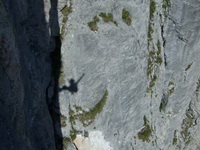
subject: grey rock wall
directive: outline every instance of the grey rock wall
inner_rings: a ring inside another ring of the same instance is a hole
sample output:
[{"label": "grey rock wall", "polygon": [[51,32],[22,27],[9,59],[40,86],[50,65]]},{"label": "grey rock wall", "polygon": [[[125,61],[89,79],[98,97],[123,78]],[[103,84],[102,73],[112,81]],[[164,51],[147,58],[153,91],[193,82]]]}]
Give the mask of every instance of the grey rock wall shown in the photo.
[{"label": "grey rock wall", "polygon": [[101,0],[46,0],[42,1],[36,0],[20,0],[16,1],[8,0],[0,0],[0,106],[1,110],[0,117],[0,146],[2,150],[52,150],[56,149],[73,150],[195,150],[200,149],[199,125],[200,101],[199,97],[200,85],[199,49],[200,45],[199,36],[199,24],[200,2],[196,0],[185,1],[179,0]]},{"label": "grey rock wall", "polygon": [[[187,1],[153,0],[115,0],[111,1],[105,0],[80,0],[64,1],[60,0],[58,6],[60,25],[62,37],[62,73],[60,77],[60,104],[62,116],[62,133],[63,133],[65,149],[94,150],[110,149],[117,150],[146,150],[144,149],[152,150],[199,149],[199,99],[198,95],[199,91],[199,51],[200,42],[199,39],[199,12],[200,4],[198,0]],[[123,9],[129,12],[131,17],[131,24],[127,23],[123,18]],[[83,78],[76,85],[76,82],[82,75],[84,74]],[[72,90],[71,88],[77,85],[78,90]],[[114,17],[105,18],[110,13]],[[68,82],[73,78],[75,82]],[[105,93],[107,93],[106,99],[104,102]],[[71,11],[66,11],[66,8],[71,9]],[[68,21],[63,21],[66,16]]]}]

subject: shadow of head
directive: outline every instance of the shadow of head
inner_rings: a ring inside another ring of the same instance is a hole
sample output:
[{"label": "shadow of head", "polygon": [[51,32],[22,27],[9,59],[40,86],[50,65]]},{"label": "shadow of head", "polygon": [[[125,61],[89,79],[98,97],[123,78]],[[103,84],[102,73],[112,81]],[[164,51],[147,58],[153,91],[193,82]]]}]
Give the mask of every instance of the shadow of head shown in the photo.
[{"label": "shadow of head", "polygon": [[69,80],[70,85],[71,85],[75,84],[75,80],[74,79],[70,79],[70,82]]}]

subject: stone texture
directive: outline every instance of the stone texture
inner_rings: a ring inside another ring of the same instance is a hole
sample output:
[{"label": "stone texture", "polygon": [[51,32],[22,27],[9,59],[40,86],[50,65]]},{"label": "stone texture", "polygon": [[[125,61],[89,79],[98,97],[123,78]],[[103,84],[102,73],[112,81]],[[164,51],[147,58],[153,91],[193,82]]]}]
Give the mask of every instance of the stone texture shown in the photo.
[{"label": "stone texture", "polygon": [[[1,110],[0,117],[0,146],[2,150],[53,150],[57,149],[72,150],[177,150],[200,150],[200,122],[199,118],[200,110],[200,101],[199,97],[200,85],[199,48],[200,44],[199,38],[200,34],[199,28],[200,18],[200,4],[199,0],[184,1],[180,0],[92,0],[20,0],[16,1],[8,0],[0,0],[0,106]],[[123,9],[127,11],[128,16],[122,16]],[[60,61],[62,57],[62,65]]]},{"label": "stone texture", "polygon": [[[117,150],[133,150],[131,149],[150,150],[161,149],[165,150],[182,149],[199,149],[199,138],[198,134],[199,126],[199,111],[198,107],[199,103],[197,84],[199,77],[199,47],[200,43],[199,38],[199,12],[200,4],[198,0],[186,1],[176,0],[178,1],[160,0],[151,1],[145,0],[112,0],[114,1],[106,0],[71,0],[72,11],[68,16],[68,21],[64,26],[66,30],[64,38],[62,42],[62,61],[63,65],[64,81],[60,86],[66,85],[70,87],[69,81],[72,77],[76,82],[83,73],[85,75],[78,84],[78,92],[72,95],[67,89],[60,92],[60,101],[61,113],[68,118],[66,127],[62,128],[63,136],[70,138],[72,131],[83,135],[85,131],[89,132],[97,131],[101,131],[106,141],[110,143],[111,148]],[[104,107],[102,112],[95,116],[95,121],[88,126],[84,126],[78,118],[74,117],[70,120],[70,109],[72,109],[75,116],[80,114],[84,111],[90,111],[99,101],[107,89],[108,93],[108,99]],[[99,15],[101,12],[108,13],[112,13],[118,25],[117,26],[112,22],[104,22]],[[122,11],[124,8],[129,11],[132,17],[132,22],[129,27],[122,19]],[[100,20],[97,23],[98,30],[94,31],[89,28],[88,22],[92,21],[94,16],[98,16]],[[151,129],[151,134],[145,138],[149,140],[143,140],[138,138],[138,133],[142,131],[145,135]],[[148,119],[149,128],[144,128],[144,116]],[[63,1],[59,1],[59,9],[68,4]],[[60,26],[63,26],[62,21],[63,16],[60,12]],[[153,6],[152,2],[155,2],[155,10],[152,10]],[[101,149],[101,145],[93,150]],[[148,17],[153,13],[152,18]],[[150,74],[146,73],[151,69]],[[76,107],[82,107],[77,110]],[[73,137],[70,142],[73,143]],[[78,149],[82,149],[77,145]]]}]

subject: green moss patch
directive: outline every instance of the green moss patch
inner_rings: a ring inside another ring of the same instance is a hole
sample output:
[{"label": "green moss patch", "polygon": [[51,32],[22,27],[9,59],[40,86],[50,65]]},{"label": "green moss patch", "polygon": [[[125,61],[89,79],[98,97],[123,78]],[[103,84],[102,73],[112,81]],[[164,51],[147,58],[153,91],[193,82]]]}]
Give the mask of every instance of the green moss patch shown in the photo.
[{"label": "green moss patch", "polygon": [[73,125],[74,127],[76,119],[74,115],[75,115],[75,113],[71,108],[71,106],[69,106],[69,121],[72,127]]},{"label": "green moss patch", "polygon": [[169,82],[168,87],[168,91],[169,95],[172,95],[174,93],[175,87],[173,86],[175,86],[173,82]]},{"label": "green moss patch", "polygon": [[186,112],[186,116],[184,120],[183,118],[183,120],[181,128],[182,128],[181,135],[183,139],[187,146],[187,144],[189,144],[192,138],[191,134],[189,130],[193,125],[194,120],[195,122],[194,118],[195,118],[193,114],[193,111],[190,109],[189,108]]},{"label": "green moss patch", "polygon": [[152,43],[153,37],[153,32],[154,32],[152,23],[149,23],[148,30],[148,48],[149,48],[151,41]]},{"label": "green moss patch", "polygon": [[151,92],[153,87],[154,86],[156,81],[157,81],[157,77],[153,71],[155,67],[157,67],[161,65],[162,63],[162,59],[160,55],[161,51],[160,53],[160,50],[157,51],[155,50],[151,51],[149,53],[147,65],[147,76],[150,80],[149,85],[147,89],[147,92]]},{"label": "green moss patch", "polygon": [[154,14],[156,10],[156,2],[154,0],[150,0],[150,20],[152,21],[154,17]]},{"label": "green moss patch", "polygon": [[153,32],[154,32],[153,28],[154,24],[152,22],[154,18],[154,14],[156,10],[156,4],[154,0],[150,0],[150,3],[149,12],[150,10],[149,15],[149,19],[148,34],[148,49],[150,46],[151,41],[152,43],[153,37]]},{"label": "green moss patch", "polygon": [[[82,131],[75,130],[76,120],[79,120],[85,127],[91,124],[94,120],[96,116],[97,115],[102,112],[103,108],[105,105],[107,100],[108,92],[109,91],[106,91],[103,96],[101,100],[92,108],[87,112],[82,109],[81,107],[77,106],[73,106],[75,110],[75,111],[72,109],[70,105],[69,106],[69,121],[71,125],[70,135],[68,139],[67,137],[66,139],[71,142],[75,139],[77,134],[82,134],[86,137],[88,136],[88,132],[86,131],[84,131],[84,135]],[[62,119],[64,120],[67,118]]]},{"label": "green moss patch", "polygon": [[165,12],[170,6],[171,8],[171,4],[170,0],[163,0],[162,4],[163,2],[162,6],[164,10],[165,8]]},{"label": "green moss patch", "polygon": [[125,23],[129,26],[131,25],[132,19],[130,12],[124,8],[122,11],[122,18]]},{"label": "green moss patch", "polygon": [[68,148],[68,144],[71,143],[71,139],[68,137],[63,137],[63,150],[67,150]]},{"label": "green moss patch", "polygon": [[98,16],[94,16],[92,21],[90,22],[88,22],[88,27],[93,31],[97,31],[98,29],[97,23],[100,21]]},{"label": "green moss patch", "polygon": [[74,141],[76,139],[76,135],[81,134],[82,134],[82,131],[79,131],[72,127],[72,130],[70,130],[70,137],[71,141]]},{"label": "green moss patch", "polygon": [[67,137],[63,137],[63,143],[70,143],[71,141],[71,139]]},{"label": "green moss patch", "polygon": [[173,86],[170,90],[169,88],[169,93],[171,96],[174,92],[174,88]]},{"label": "green moss patch", "polygon": [[60,116],[61,122],[61,127],[66,127],[67,124],[66,123],[67,118],[63,115]]},{"label": "green moss patch", "polygon": [[174,86],[174,83],[170,81],[168,85],[168,88],[170,86]]},{"label": "green moss patch", "polygon": [[72,12],[72,7],[71,6],[67,6],[67,5],[62,8],[64,9],[61,9],[61,13],[66,17],[67,16]]},{"label": "green moss patch", "polygon": [[97,114],[101,113],[106,103],[108,94],[108,91],[106,91],[103,96],[101,100],[92,108],[87,112],[83,110],[82,111],[83,113],[76,115],[75,114],[75,118],[79,120],[84,126],[87,126],[91,124],[94,120]]},{"label": "green moss patch", "polygon": [[150,142],[150,138],[152,135],[152,130],[149,124],[149,122],[146,117],[145,115],[143,119],[144,121],[144,128],[140,131],[138,133],[138,138],[144,142]]},{"label": "green moss patch", "polygon": [[160,55],[161,53],[161,44],[159,40],[157,42],[157,46],[158,52],[157,50],[157,55]]},{"label": "green moss patch", "polygon": [[159,110],[160,112],[165,110],[165,108],[167,104],[168,103],[165,103],[162,99],[159,107]]},{"label": "green moss patch", "polygon": [[149,86],[152,87],[154,86],[156,81],[157,81],[157,77],[158,76],[154,75],[151,81]]},{"label": "green moss patch", "polygon": [[79,120],[83,125],[84,126],[89,126],[94,120],[96,116],[97,115],[102,112],[103,108],[105,105],[107,100],[108,92],[109,91],[106,91],[103,96],[101,100],[99,100],[99,102],[92,108],[88,111],[84,111],[81,107],[76,106],[72,106],[75,108],[76,112],[74,112],[71,108],[71,106],[69,106],[69,120],[72,126],[74,126],[76,124],[76,120]]},{"label": "green moss patch", "polygon": [[150,51],[149,54],[147,68],[147,75],[148,77],[152,74],[154,65],[154,61],[156,57],[156,52],[154,51]]},{"label": "green moss patch", "polygon": [[[155,85],[156,80],[157,82],[157,77],[155,73],[155,72],[152,71],[156,70],[154,69],[161,65],[163,61],[161,55],[161,45],[159,40],[158,39],[157,46],[157,51],[153,45],[153,50],[151,51],[149,51],[148,59],[147,64],[147,76],[150,80],[149,85],[147,88],[147,92],[150,93],[152,93],[152,89]],[[148,39],[149,41],[147,42],[150,42],[150,39]],[[151,36],[150,38],[152,38]]]},{"label": "green moss patch", "polygon": [[112,22],[117,26],[118,25],[116,21],[115,21],[112,13],[105,13],[101,12],[99,15],[103,20],[105,23]]},{"label": "green moss patch", "polygon": [[76,125],[76,124],[75,120],[76,122],[75,113],[71,108],[71,106],[69,106],[69,121],[71,125],[70,135],[69,140],[70,138],[70,142],[74,141],[74,139],[75,139],[77,134],[81,134],[83,132],[81,131],[76,130],[74,126]]},{"label": "green moss patch", "polygon": [[106,14],[108,13],[104,13],[102,11],[99,15],[101,18],[102,16],[103,21],[107,23],[108,22],[110,21],[111,23],[113,20],[113,15],[110,13]]},{"label": "green moss patch", "polygon": [[64,7],[61,11],[61,12],[63,15],[63,20],[62,21],[64,25],[61,27],[61,39],[63,39],[65,31],[65,25],[68,19],[69,14],[72,13],[72,3],[70,0],[70,6],[66,6],[68,5],[64,6]]},{"label": "green moss patch", "polygon": [[171,144],[176,145],[178,140],[177,137],[177,131],[175,129],[174,134],[173,143]]},{"label": "green moss patch", "polygon": [[93,31],[97,31],[98,29],[97,23],[100,21],[99,17],[101,17],[103,21],[103,22],[108,23],[109,22],[113,22],[117,27],[118,25],[116,21],[115,21],[112,13],[107,13],[101,12],[97,17],[97,15],[93,17],[93,20],[89,22],[88,23],[88,27]]},{"label": "green moss patch", "polygon": [[152,92],[152,88],[154,87],[157,80],[157,76],[155,75],[152,77],[151,77],[149,85],[147,89],[147,92],[150,93]]},{"label": "green moss patch", "polygon": [[[59,85],[64,85],[65,83],[65,76],[64,72],[61,71],[59,75]],[[62,69],[62,68],[61,67],[61,69]]]}]

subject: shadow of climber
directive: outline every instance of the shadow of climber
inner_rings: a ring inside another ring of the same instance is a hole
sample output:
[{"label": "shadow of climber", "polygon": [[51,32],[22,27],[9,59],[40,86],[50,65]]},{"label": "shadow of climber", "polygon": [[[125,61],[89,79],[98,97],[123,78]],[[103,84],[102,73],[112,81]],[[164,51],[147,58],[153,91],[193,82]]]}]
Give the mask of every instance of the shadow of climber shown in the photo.
[{"label": "shadow of climber", "polygon": [[84,76],[84,74],[82,74],[82,75],[75,83],[75,80],[74,79],[70,79],[69,82],[70,85],[68,86],[64,85],[61,89],[60,87],[60,91],[65,90],[69,91],[72,95],[73,94],[77,92],[78,92],[78,84],[80,81]]}]

